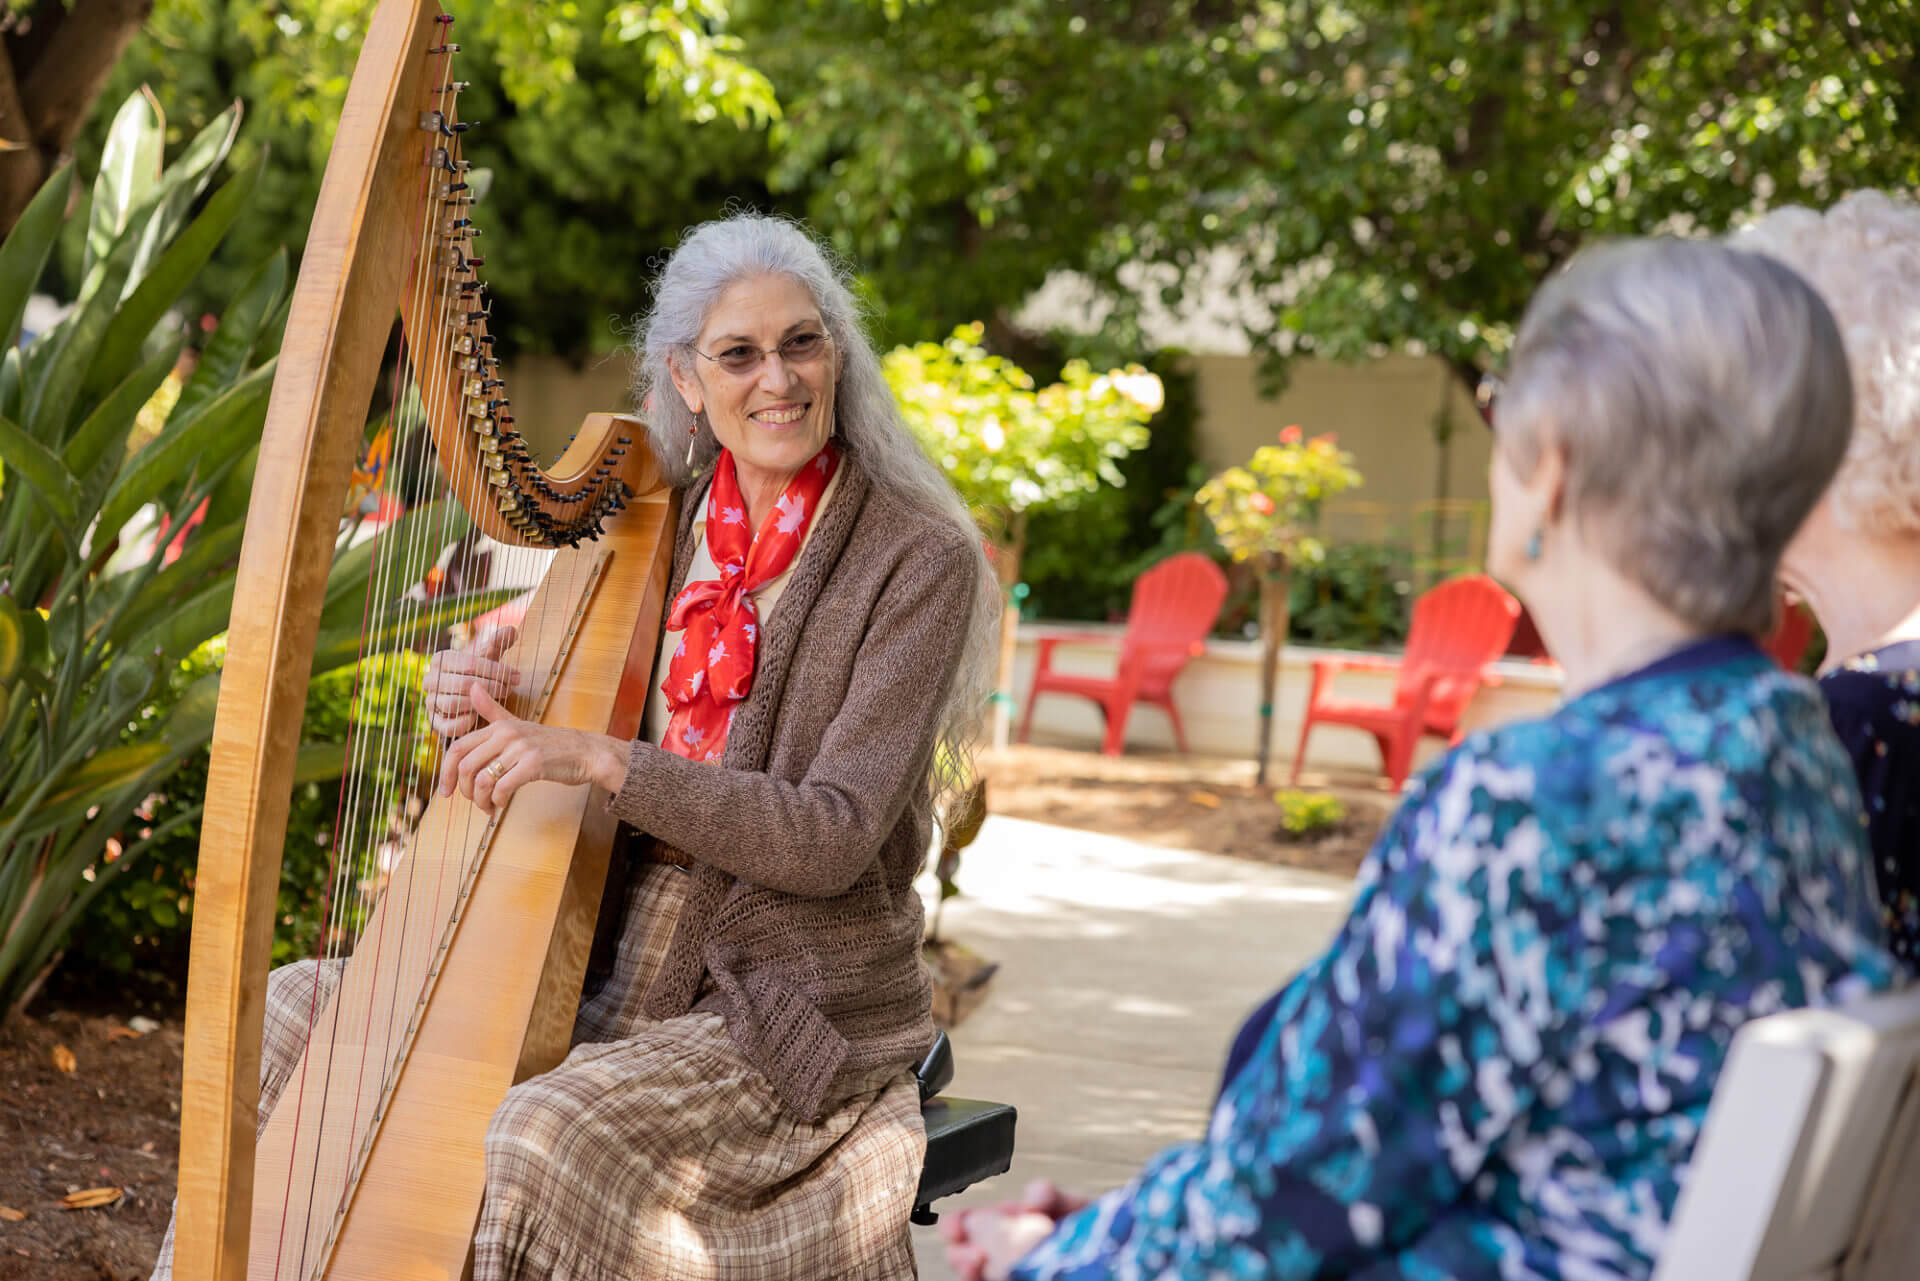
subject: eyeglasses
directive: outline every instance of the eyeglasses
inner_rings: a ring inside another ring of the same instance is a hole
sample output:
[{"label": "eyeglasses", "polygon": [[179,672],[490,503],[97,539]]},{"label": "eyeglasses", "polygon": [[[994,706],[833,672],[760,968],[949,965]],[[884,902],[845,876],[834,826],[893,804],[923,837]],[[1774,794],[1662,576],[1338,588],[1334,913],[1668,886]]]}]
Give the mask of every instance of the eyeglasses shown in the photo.
[{"label": "eyeglasses", "polygon": [[1476,405],[1486,425],[1490,428],[1494,425],[1495,404],[1504,387],[1504,380],[1498,374],[1488,373],[1482,377],[1477,386],[1475,394]]},{"label": "eyeglasses", "polygon": [[804,366],[818,360],[831,345],[831,339],[824,332],[804,331],[785,338],[776,348],[766,349],[743,343],[729,346],[714,356],[693,348],[694,353],[718,365],[728,373],[737,376],[745,376],[758,371],[767,356],[776,355],[790,367]]}]

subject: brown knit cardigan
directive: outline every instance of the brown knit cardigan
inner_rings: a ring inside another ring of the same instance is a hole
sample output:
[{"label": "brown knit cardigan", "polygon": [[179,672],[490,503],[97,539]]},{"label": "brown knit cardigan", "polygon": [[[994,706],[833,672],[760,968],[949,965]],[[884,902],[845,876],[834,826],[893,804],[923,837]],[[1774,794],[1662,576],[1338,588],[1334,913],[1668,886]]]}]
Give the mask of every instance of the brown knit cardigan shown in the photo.
[{"label": "brown knit cardigan", "polygon": [[[791,1114],[814,1121],[837,1099],[836,1086],[854,1073],[918,1060],[933,1040],[929,980],[919,956],[924,910],[913,886],[930,841],[930,773],[940,713],[955,675],[976,591],[978,553],[967,536],[876,486],[849,451],[837,492],[817,522],[770,617],[761,621],[754,684],[735,715],[721,765],[694,762],[640,740],[632,745],[625,785],[607,804],[620,819],[693,857],[689,893],[662,972],[643,1002],[648,1017],[672,1018],[696,1008],[720,1012],[743,1055],[766,1076]],[[688,570],[695,502],[683,503],[669,600],[680,591]],[[698,998],[706,974],[714,989]]]}]

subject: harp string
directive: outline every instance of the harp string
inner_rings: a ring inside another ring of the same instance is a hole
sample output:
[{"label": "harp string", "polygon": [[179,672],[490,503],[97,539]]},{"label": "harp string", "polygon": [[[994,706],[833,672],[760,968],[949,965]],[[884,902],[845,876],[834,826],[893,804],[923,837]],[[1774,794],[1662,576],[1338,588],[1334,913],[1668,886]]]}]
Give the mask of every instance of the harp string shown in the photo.
[{"label": "harp string", "polygon": [[[417,333],[403,333],[393,368],[388,464],[375,498],[398,488],[401,511],[413,511],[433,496],[435,475],[445,467],[448,496],[436,521],[416,520],[381,531],[368,586],[348,727],[348,771],[335,821],[317,960],[335,967],[353,952],[376,904],[385,901],[386,917],[369,959],[376,976],[356,1051],[343,1049],[337,1035],[342,1002],[332,1001],[326,1063],[301,1068],[300,1091],[310,1070],[320,1077],[320,1113],[311,1140],[314,1193],[304,1211],[294,1272],[306,1276],[322,1260],[350,1198],[358,1159],[398,1077],[395,1040],[423,997],[428,965],[418,964],[421,948],[432,956],[484,847],[475,829],[488,821],[469,805],[457,807],[458,822],[440,825],[440,849],[425,848],[415,822],[426,810],[409,803],[431,787],[415,730],[429,708],[414,710],[402,655],[419,642],[437,606],[429,574],[445,556],[439,584],[482,591],[478,569],[484,556],[493,580],[519,587],[538,581],[551,549],[495,543],[462,517],[460,494],[493,495],[479,471],[491,461],[466,435],[468,385],[477,384],[482,399],[497,398],[498,364],[482,335],[486,319],[461,315],[467,305],[481,312],[483,287],[462,291],[452,265],[474,258],[472,232],[452,227],[471,201],[443,199],[433,146],[443,141],[451,185],[465,174],[458,131],[429,142],[420,192],[411,304]],[[530,612],[522,624],[517,665],[527,678],[518,689],[523,715],[564,642],[566,628]],[[456,119],[450,43],[443,35],[433,71],[434,108],[448,124]],[[351,1115],[343,1126],[327,1117],[335,1071],[353,1071]],[[453,457],[435,460],[430,418],[453,405]],[[590,571],[584,557],[560,557],[569,588]],[[321,974],[317,968],[307,1011],[310,1038],[319,1019]],[[574,592],[560,589],[536,601],[541,612],[557,613]],[[292,1206],[282,1204],[280,1254],[290,1245]],[[470,371],[455,344],[463,332],[476,337]],[[337,1198],[319,1181],[321,1167],[342,1173]],[[374,1017],[384,991],[385,1009],[375,1051]],[[436,873],[423,885],[421,862],[430,855]],[[378,675],[372,690],[365,688],[370,665]],[[371,1100],[367,1057],[374,1055]],[[369,655],[367,637],[381,639]],[[423,927],[412,925],[417,904]]]},{"label": "harp string", "polygon": [[[401,822],[409,822],[404,800],[417,789],[417,759],[406,769],[395,769],[396,755],[415,741],[399,657],[406,647],[412,586],[422,581],[423,548],[434,545],[430,523],[417,520],[379,531],[368,580],[362,637],[349,704],[348,766],[333,830],[330,866],[317,947],[319,966],[337,966],[350,951],[349,943],[368,916],[367,890],[381,892],[375,872],[380,843],[371,839],[386,800],[397,795],[402,804]],[[389,489],[400,489],[398,508],[409,512],[428,496],[432,471],[424,404],[407,394],[419,379],[403,334],[389,385],[392,401],[388,416],[389,461],[372,494],[384,509]],[[329,1051],[322,1073],[319,1133],[307,1136],[313,1151],[316,1193],[305,1208],[294,1272],[305,1274],[315,1231],[314,1214],[326,1205],[317,1175],[329,1148],[349,1159],[358,1146],[359,1089],[355,1089],[355,1116],[344,1134],[329,1144],[327,1110],[342,1003],[330,1003]],[[427,170],[416,198],[416,255],[430,249],[433,225]],[[290,1186],[282,1207],[276,1278],[285,1264],[292,1208]],[[316,1029],[322,974],[317,966],[308,1004],[309,1040]],[[385,704],[372,709],[366,685],[370,657],[377,659],[378,680],[371,695]],[[424,270],[413,274],[415,290],[426,288],[434,273]],[[301,1110],[295,1110],[295,1164],[299,1159]],[[312,1064],[300,1069],[296,1109]],[[455,515],[449,502],[441,520],[443,534]],[[357,1065],[356,1080],[365,1082],[365,1061]],[[368,638],[387,638],[368,653]],[[333,1216],[344,1208],[345,1187]],[[356,838],[364,825],[370,839]]]}]

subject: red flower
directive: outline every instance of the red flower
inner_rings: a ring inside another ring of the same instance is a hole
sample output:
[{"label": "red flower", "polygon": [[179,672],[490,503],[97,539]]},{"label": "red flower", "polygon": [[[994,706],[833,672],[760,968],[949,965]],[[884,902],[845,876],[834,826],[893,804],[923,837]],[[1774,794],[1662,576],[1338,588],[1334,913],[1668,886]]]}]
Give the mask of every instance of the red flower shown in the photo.
[{"label": "red flower", "polygon": [[1303,434],[1301,428],[1297,424],[1284,427],[1279,434],[1279,441],[1285,445],[1296,445],[1301,442]]},{"label": "red flower", "polygon": [[1261,515],[1272,515],[1275,510],[1275,505],[1272,499],[1265,492],[1255,491],[1251,496],[1249,501],[1252,508]]}]

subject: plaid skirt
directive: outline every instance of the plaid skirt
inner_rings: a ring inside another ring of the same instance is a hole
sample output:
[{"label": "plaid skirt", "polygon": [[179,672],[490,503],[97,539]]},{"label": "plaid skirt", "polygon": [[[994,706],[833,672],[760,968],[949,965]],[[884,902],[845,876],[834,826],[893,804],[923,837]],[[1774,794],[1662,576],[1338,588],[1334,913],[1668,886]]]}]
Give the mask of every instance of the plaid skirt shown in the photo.
[{"label": "plaid skirt", "polygon": [[[635,869],[614,974],[580,1009],[571,1053],[557,1068],[511,1088],[486,1135],[486,1189],[475,1242],[474,1281],[826,1281],[888,1281],[916,1277],[908,1219],[926,1149],[916,1083],[910,1068],[885,1068],[855,1080],[816,1123],[800,1122],[782,1110],[770,1083],[739,1054],[719,1014],[699,1013],[650,1022],[638,1010],[666,953],[689,880],[679,868],[649,863]],[[270,975],[262,1072],[262,1121],[299,1061],[316,977],[314,962],[303,962]],[[171,1225],[155,1280],[171,1277]],[[322,969],[323,997],[333,976]]]}]

